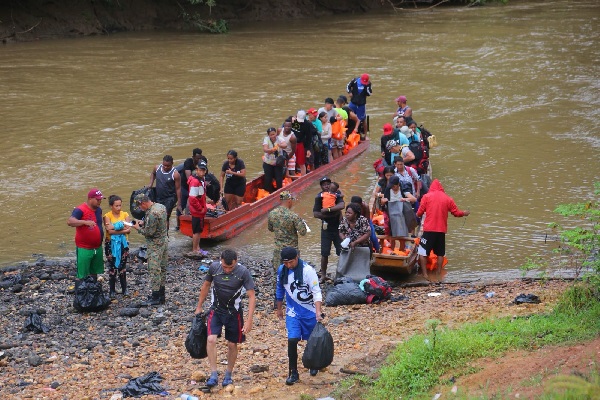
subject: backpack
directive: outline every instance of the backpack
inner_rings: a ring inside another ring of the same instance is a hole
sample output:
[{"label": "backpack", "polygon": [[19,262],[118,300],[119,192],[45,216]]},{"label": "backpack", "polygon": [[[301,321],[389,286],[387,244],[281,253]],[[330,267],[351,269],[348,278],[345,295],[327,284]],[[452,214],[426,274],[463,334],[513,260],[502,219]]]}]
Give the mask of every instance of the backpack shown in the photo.
[{"label": "backpack", "polygon": [[[428,131],[422,124],[421,126],[420,124],[419,129],[421,133],[421,136],[426,145],[428,149],[433,146],[430,145],[429,140],[430,137],[433,136],[430,131]],[[434,139],[435,141],[435,137],[434,135]]]},{"label": "backpack", "polygon": [[220,192],[221,188],[218,180],[213,173],[207,173],[205,176],[205,182],[210,183],[210,185],[206,185],[206,196],[214,202],[218,202],[220,198]]},{"label": "backpack", "polygon": [[366,279],[361,282],[363,289],[367,295],[367,304],[378,304],[383,301],[387,300],[391,298],[392,288],[385,280],[377,276],[371,275],[367,275]]}]

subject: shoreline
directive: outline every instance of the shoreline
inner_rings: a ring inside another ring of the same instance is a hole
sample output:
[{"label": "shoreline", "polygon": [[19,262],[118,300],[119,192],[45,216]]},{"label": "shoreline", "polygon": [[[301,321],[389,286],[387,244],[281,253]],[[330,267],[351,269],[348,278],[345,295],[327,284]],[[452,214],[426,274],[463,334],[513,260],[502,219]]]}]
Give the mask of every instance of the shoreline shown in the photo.
[{"label": "shoreline", "polygon": [[[139,305],[149,292],[147,267],[137,262],[129,263],[128,282],[132,297],[117,296],[108,309],[100,313],[78,314],[72,309],[75,260],[61,264],[53,260],[1,271],[0,283],[20,274],[18,284],[0,287],[0,315],[3,321],[0,333],[0,392],[3,396],[48,397],[109,398],[129,380],[157,370],[164,377],[163,386],[168,388],[170,399],[187,392],[199,397],[208,396],[200,391],[209,369],[206,360],[192,360],[183,345],[191,324],[199,290],[204,274],[198,270],[199,261],[170,256],[167,277],[167,305],[147,308]],[[284,324],[276,319],[271,310],[272,273],[268,261],[247,259],[240,255],[240,262],[250,269],[257,285],[257,307],[252,330],[242,345],[234,372],[233,394],[236,398],[271,399],[296,399],[302,393],[323,397],[331,393],[339,381],[349,375],[343,372],[374,372],[397,343],[425,330],[425,321],[434,317],[448,327],[485,318],[543,312],[569,283],[565,281],[527,282],[520,280],[491,282],[447,283],[424,287],[394,287],[392,297],[407,296],[407,300],[368,305],[324,307],[327,326],[335,340],[335,357],[332,365],[312,378],[305,369],[300,370],[300,383],[288,388],[284,383],[287,373],[287,347]],[[46,334],[24,333],[23,326],[29,311],[37,311],[51,330]],[[519,293],[534,293],[542,299],[542,304],[508,305]],[[223,374],[226,349],[224,339],[218,339],[219,370]],[[469,296],[451,296],[449,292],[459,288],[477,290]],[[488,291],[496,292],[492,298],[484,298]],[[135,316],[127,317],[124,310],[132,310]],[[436,297],[427,296],[431,292],[442,293]],[[300,355],[306,342],[301,342]]]}]

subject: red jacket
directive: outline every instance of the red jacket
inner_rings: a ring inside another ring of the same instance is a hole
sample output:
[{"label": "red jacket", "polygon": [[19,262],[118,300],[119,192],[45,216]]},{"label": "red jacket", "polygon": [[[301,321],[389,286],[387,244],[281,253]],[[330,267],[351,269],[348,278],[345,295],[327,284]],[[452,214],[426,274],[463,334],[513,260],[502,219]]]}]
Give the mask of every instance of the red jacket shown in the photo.
[{"label": "red jacket", "polygon": [[448,212],[452,213],[455,217],[460,217],[464,216],[464,212],[458,209],[453,199],[445,193],[441,183],[436,179],[434,179],[427,194],[422,197],[419,208],[416,216],[421,217],[425,212],[426,216],[422,231],[433,232],[438,232],[447,233],[447,228]]},{"label": "red jacket", "polygon": [[[190,214],[194,217],[200,218],[204,218],[206,214],[207,210],[206,205],[206,194],[202,194],[201,196],[189,196],[189,208]],[[192,188],[201,187],[205,190],[205,183],[193,176],[189,176],[188,179],[188,186],[190,189],[190,193],[192,190]]]}]

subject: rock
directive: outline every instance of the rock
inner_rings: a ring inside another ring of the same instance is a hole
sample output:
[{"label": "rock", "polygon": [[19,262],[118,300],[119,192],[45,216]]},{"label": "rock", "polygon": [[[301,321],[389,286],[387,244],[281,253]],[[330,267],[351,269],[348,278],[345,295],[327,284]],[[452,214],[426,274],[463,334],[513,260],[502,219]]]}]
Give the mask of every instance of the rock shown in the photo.
[{"label": "rock", "polygon": [[338,325],[351,321],[351,317],[349,316],[340,316],[331,319],[330,322],[333,325]]},{"label": "rock", "polygon": [[123,308],[119,310],[119,315],[123,317],[133,317],[139,314],[139,309],[137,308]]},{"label": "rock", "polygon": [[264,390],[264,387],[260,386],[256,386],[250,389],[249,389],[247,393],[250,394],[256,394]]},{"label": "rock", "polygon": [[52,274],[51,275],[51,279],[54,281],[58,281],[63,280],[68,278],[66,274],[62,273],[54,273]]},{"label": "rock", "polygon": [[40,356],[35,353],[31,352],[27,358],[29,365],[36,367],[40,365],[44,362]]},{"label": "rock", "polygon": [[53,389],[57,389],[60,385],[61,384],[57,381],[53,381],[50,385],[51,388]]},{"label": "rock", "polygon": [[250,367],[250,371],[254,373],[257,373],[269,371],[269,366],[267,365],[261,365],[255,364]]},{"label": "rock", "polygon": [[50,280],[51,276],[50,274],[46,272],[43,272],[39,274],[38,278],[41,280]]}]

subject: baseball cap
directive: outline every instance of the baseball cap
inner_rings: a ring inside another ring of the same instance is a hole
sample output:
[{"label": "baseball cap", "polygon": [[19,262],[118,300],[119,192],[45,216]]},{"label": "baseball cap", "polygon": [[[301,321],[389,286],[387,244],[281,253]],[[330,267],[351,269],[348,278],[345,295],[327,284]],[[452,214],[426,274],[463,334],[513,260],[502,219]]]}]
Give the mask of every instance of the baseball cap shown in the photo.
[{"label": "baseball cap", "polygon": [[207,170],[207,165],[204,161],[200,161],[197,166],[198,169],[202,169]]},{"label": "baseball cap", "polygon": [[363,84],[367,84],[369,83],[369,79],[370,79],[369,75],[365,73],[361,75],[360,79]]},{"label": "baseball cap", "polygon": [[295,196],[290,192],[288,191],[282,191],[279,196],[280,198],[280,200],[296,200]]},{"label": "baseball cap", "polygon": [[396,102],[406,102],[407,100],[406,96],[400,96],[395,99]]},{"label": "baseball cap", "polygon": [[105,198],[100,190],[96,188],[92,188],[88,193],[88,198],[94,198],[99,200],[101,199],[105,199]]},{"label": "baseball cap", "polygon": [[281,262],[290,261],[294,259],[298,256],[297,250],[293,247],[284,247],[281,251]]},{"label": "baseball cap", "polygon": [[393,130],[393,128],[391,124],[387,123],[383,125],[383,131],[384,135],[386,135],[390,134]]},{"label": "baseball cap", "polygon": [[150,201],[150,200],[147,194],[142,193],[135,195],[134,201],[135,205],[139,206],[141,203],[145,202]]},{"label": "baseball cap", "polygon": [[304,110],[299,110],[296,117],[299,122],[303,122],[305,121],[306,113]]},{"label": "baseball cap", "polygon": [[325,176],[324,178],[323,176],[320,180],[320,183],[327,182],[331,183],[331,182],[330,178],[329,178]]},{"label": "baseball cap", "polygon": [[386,144],[386,148],[389,152],[393,147],[400,145],[399,144],[396,140],[389,140]]},{"label": "baseball cap", "polygon": [[317,114],[317,110],[315,108],[311,108],[307,110],[307,114],[315,115]]}]

